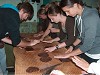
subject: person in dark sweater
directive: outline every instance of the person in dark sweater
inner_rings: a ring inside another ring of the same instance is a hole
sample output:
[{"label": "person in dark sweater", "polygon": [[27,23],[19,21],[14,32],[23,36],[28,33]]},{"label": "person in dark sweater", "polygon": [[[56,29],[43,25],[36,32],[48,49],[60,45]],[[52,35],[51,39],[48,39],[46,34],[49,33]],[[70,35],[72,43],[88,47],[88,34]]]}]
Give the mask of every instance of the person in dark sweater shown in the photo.
[{"label": "person in dark sweater", "polygon": [[[0,51],[0,54],[2,57],[0,59],[3,59],[0,61],[0,63],[2,66],[1,67],[2,70],[1,71],[3,72],[4,75],[7,75],[8,74],[8,70],[6,70],[6,68],[7,66],[6,66],[6,54],[5,54],[5,47],[4,47],[4,42],[3,41],[0,41],[0,50],[2,50]],[[12,5],[12,4],[3,4],[2,6],[0,6],[0,8],[11,8],[11,9],[14,9],[16,11],[18,10],[15,8],[15,6]],[[3,58],[2,58],[3,57]]]},{"label": "person in dark sweater", "polygon": [[[43,9],[39,9],[37,14],[38,14],[39,19],[40,17],[41,22],[38,24],[37,29],[40,34],[41,30],[43,32],[43,36],[41,38],[41,42],[44,38],[44,35],[49,25],[53,25],[50,21],[48,17],[47,16],[46,12],[47,12],[44,7]],[[51,35],[51,38],[53,38],[57,37],[57,34],[53,32],[49,32],[50,33],[48,33],[50,37]],[[38,36],[38,35],[37,34],[37,36]]]},{"label": "person in dark sweater", "polygon": [[73,43],[76,39],[78,32],[76,28],[74,27],[75,21],[76,20],[72,17],[66,16],[65,14],[58,5],[55,4],[51,5],[48,9],[48,10],[47,14],[51,21],[52,22],[60,24],[59,25],[60,32],[58,37],[56,37],[56,38],[49,41],[45,41],[43,42],[51,43],[55,41],[60,41],[61,43],[55,46],[48,48],[45,49],[46,52],[51,52],[59,48],[65,47],[69,47],[72,43],[73,45]]},{"label": "person in dark sweater", "polygon": [[41,37],[44,33],[46,30],[48,26],[50,21],[49,20],[47,17],[46,12],[47,11],[43,8],[40,8],[37,13],[37,17],[39,18],[39,22],[37,26],[37,33],[36,33],[32,36],[37,37]]},{"label": "person in dark sweater", "polygon": [[[35,45],[38,41],[36,40],[29,42],[22,41],[20,37],[20,33],[19,29],[20,25],[20,22],[25,21],[31,19],[32,19],[34,11],[32,6],[31,4],[27,2],[23,2],[23,3],[18,4],[18,7],[13,6],[13,4],[11,7],[3,6],[5,7],[0,7],[0,41],[10,44],[15,47],[16,46],[22,47],[31,46]],[[2,64],[1,63],[2,61],[6,59],[4,59],[5,55],[4,51],[2,51],[2,48],[0,48],[0,75],[5,74],[4,71],[5,69],[6,71],[6,67],[2,66],[6,63]],[[9,38],[7,37],[6,36],[7,33],[9,36]]]},{"label": "person in dark sweater", "polygon": [[37,13],[38,17],[40,20],[40,21],[37,28],[39,29],[37,29],[39,33],[41,31],[45,32],[47,28],[50,21],[47,17],[46,12],[46,10],[42,8],[40,9],[39,9]]}]

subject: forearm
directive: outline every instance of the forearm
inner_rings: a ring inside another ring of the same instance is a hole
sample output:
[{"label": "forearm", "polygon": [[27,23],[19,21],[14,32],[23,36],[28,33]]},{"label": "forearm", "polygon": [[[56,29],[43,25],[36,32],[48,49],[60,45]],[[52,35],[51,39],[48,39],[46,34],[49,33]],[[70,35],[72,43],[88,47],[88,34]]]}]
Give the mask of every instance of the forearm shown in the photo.
[{"label": "forearm", "polygon": [[[30,46],[31,46],[31,43],[29,42],[21,41],[17,46],[23,47]],[[9,44],[12,44],[12,42],[9,38],[5,37],[7,38],[3,38],[2,41]]]},{"label": "forearm", "polygon": [[45,39],[43,38],[46,37],[50,32],[51,27],[52,29],[52,24],[50,22],[48,27],[41,38],[41,39]]},{"label": "forearm", "polygon": [[83,53],[80,49],[75,49],[77,50],[74,50],[70,52],[66,53],[62,55],[54,56],[54,58],[69,58],[74,56],[79,55]]},{"label": "forearm", "polygon": [[75,42],[70,45],[69,49],[74,50],[76,47],[81,41],[80,39],[76,39]]},{"label": "forearm", "polygon": [[21,41],[17,46],[23,47],[30,46],[31,46],[31,42],[22,41],[21,39]]},{"label": "forearm", "polygon": [[41,38],[43,39],[51,32],[49,30],[46,30]]},{"label": "forearm", "polygon": [[61,44],[48,48],[45,49],[46,52],[51,52],[60,48],[64,47],[65,45],[65,43],[61,43]]},{"label": "forearm", "polygon": [[68,57],[79,55],[83,53],[79,48],[78,49],[71,51],[73,52],[68,53]]},{"label": "forearm", "polygon": [[[31,44],[28,42],[21,41],[17,46],[24,47],[29,46]],[[3,38],[2,41],[9,44],[12,44],[12,42],[9,38],[5,37],[7,38]]]},{"label": "forearm", "polygon": [[55,46],[53,46],[53,50],[55,50],[66,46],[66,43],[64,42],[62,43],[61,43]]},{"label": "forearm", "polygon": [[12,42],[9,38],[5,37],[6,38],[0,39],[4,42],[10,44],[12,44]]},{"label": "forearm", "polygon": [[52,42],[57,41],[61,40],[60,39],[59,37],[56,38],[51,40]]},{"label": "forearm", "polygon": [[[17,46],[23,47],[35,45],[36,44],[33,40],[33,42],[29,42],[23,41],[21,39],[21,41]],[[12,42],[9,38],[5,37],[7,38],[0,39],[4,42],[10,44],[12,44]]]},{"label": "forearm", "polygon": [[56,33],[60,32],[60,29],[54,28],[52,28],[50,29],[52,33]]},{"label": "forearm", "polygon": [[76,39],[74,43],[72,44],[75,46],[76,46],[82,41],[80,39]]},{"label": "forearm", "polygon": [[57,45],[59,49],[60,48],[67,46],[66,45],[66,43],[64,42],[62,43],[61,43]]}]

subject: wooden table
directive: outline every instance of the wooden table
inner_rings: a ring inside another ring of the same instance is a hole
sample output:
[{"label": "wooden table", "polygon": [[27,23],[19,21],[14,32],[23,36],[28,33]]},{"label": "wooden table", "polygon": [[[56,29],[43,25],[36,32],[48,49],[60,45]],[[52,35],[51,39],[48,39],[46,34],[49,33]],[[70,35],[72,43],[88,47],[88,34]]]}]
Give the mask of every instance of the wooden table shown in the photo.
[{"label": "wooden table", "polygon": [[[23,48],[24,49],[21,49],[17,47],[14,48],[15,62],[15,75],[41,75],[45,73],[46,72],[46,68],[60,63],[61,64],[57,66],[54,68],[62,71],[67,75],[67,74],[69,75],[73,74],[77,75],[81,74],[81,71],[83,71],[71,62],[73,61],[63,62],[62,62],[58,59],[52,58],[55,56],[53,55],[58,55],[65,52],[66,49],[64,48],[59,49],[54,51],[55,52],[48,53],[49,55],[52,59],[52,60],[48,62],[44,62],[40,61],[40,56],[39,58],[38,53],[44,52],[44,47],[50,45],[48,46],[52,46],[58,43],[56,42],[55,42],[51,44],[43,43],[41,41],[41,43],[34,46],[34,49],[36,50],[32,51],[27,51]],[[40,68],[39,69],[39,71],[30,73],[26,72],[26,69],[31,66]]]}]

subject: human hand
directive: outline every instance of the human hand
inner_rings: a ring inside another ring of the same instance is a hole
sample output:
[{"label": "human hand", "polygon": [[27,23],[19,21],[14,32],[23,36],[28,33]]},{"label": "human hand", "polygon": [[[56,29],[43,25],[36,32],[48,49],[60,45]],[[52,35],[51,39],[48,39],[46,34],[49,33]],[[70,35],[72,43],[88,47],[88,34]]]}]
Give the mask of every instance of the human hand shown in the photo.
[{"label": "human hand", "polygon": [[34,41],[36,44],[41,42],[39,41],[41,40],[34,40]]},{"label": "human hand", "polygon": [[77,56],[73,56],[72,59],[73,62],[78,66],[84,70],[87,71],[89,67],[89,63],[83,59]]},{"label": "human hand", "polygon": [[54,56],[54,58],[69,58],[70,57],[68,53],[65,53],[65,54]]},{"label": "human hand", "polygon": [[41,40],[32,40],[31,42],[31,46],[38,44],[40,41]]},{"label": "human hand", "polygon": [[65,75],[62,71],[58,70],[54,70],[49,74],[52,75]]},{"label": "human hand", "polygon": [[56,32],[56,33],[60,31],[59,29],[55,28],[51,28],[50,31],[54,33]]},{"label": "human hand", "polygon": [[43,41],[41,42],[51,43],[54,41],[50,40],[48,41]]},{"label": "human hand", "polygon": [[44,32],[42,30],[41,32],[34,34],[33,37],[38,37],[42,36]]},{"label": "human hand", "polygon": [[45,49],[44,51],[49,52],[51,52],[55,50],[56,49],[55,45],[54,47],[50,47]]},{"label": "human hand", "polygon": [[74,47],[70,46],[65,53],[69,53],[72,52],[73,48]]},{"label": "human hand", "polygon": [[38,40],[43,41],[44,38],[42,37]]}]

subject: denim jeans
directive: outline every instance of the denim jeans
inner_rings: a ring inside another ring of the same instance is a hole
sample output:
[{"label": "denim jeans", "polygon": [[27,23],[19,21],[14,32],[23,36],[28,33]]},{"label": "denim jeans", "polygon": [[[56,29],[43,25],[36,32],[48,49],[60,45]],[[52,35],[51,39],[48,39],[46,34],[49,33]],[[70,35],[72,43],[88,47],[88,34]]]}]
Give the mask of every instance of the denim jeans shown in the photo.
[{"label": "denim jeans", "polygon": [[6,75],[8,74],[8,71],[6,69],[7,65],[6,67],[6,59],[5,48],[0,48],[0,75],[3,75],[1,74]]}]

